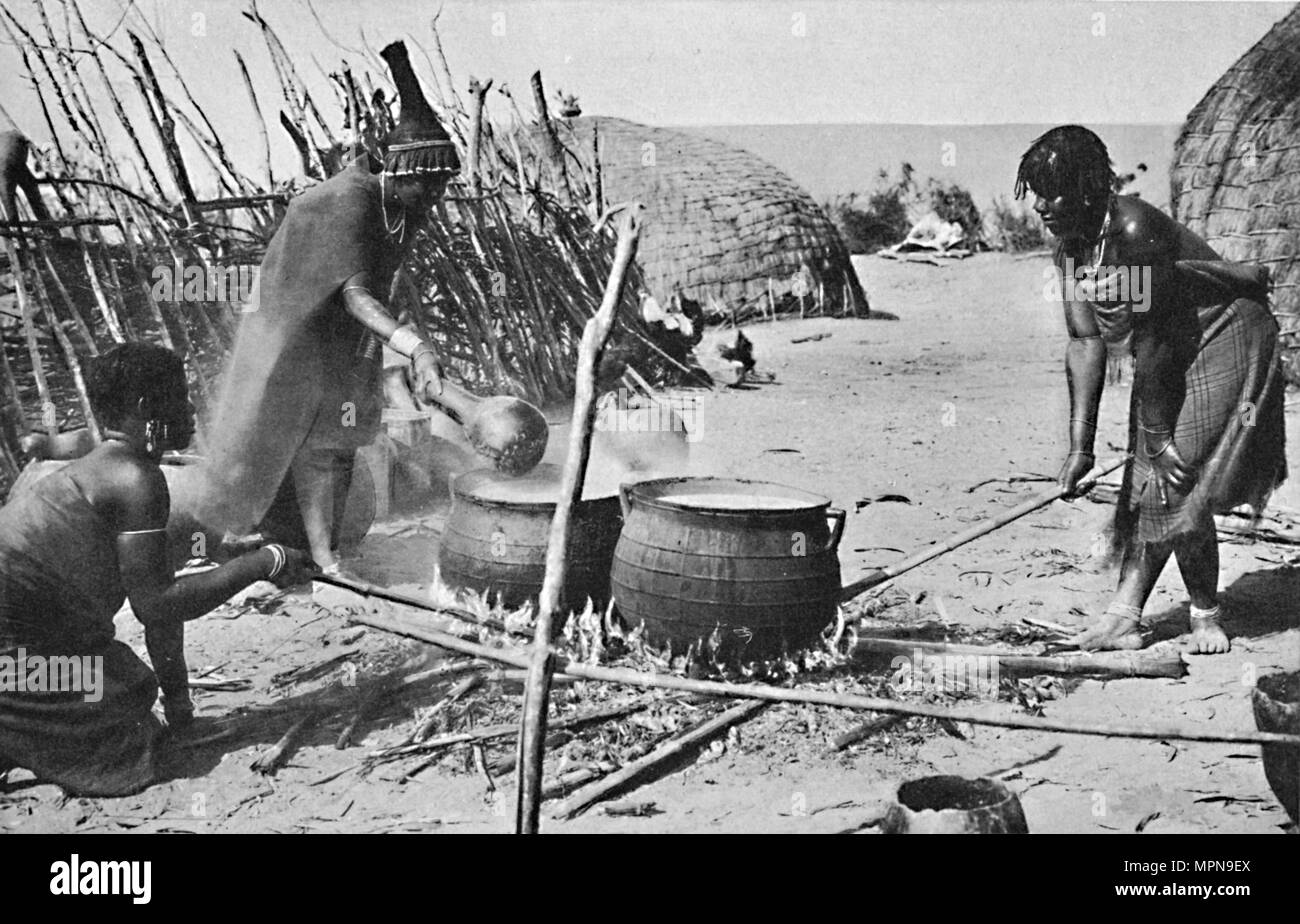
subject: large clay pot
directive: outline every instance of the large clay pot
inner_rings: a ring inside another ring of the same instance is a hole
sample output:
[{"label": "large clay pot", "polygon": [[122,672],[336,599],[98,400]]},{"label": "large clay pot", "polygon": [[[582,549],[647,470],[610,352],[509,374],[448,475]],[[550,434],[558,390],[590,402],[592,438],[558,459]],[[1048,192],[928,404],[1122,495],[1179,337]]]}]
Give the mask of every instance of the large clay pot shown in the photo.
[{"label": "large clay pot", "polygon": [[[1258,730],[1300,735],[1300,671],[1267,675],[1259,679],[1252,693],[1252,702]],[[1273,792],[1289,815],[1293,823],[1297,822],[1298,795],[1300,791],[1300,749],[1278,745],[1261,745],[1265,775]]]},{"label": "large clay pot", "polygon": [[[499,596],[505,607],[516,607],[536,598],[542,587],[547,546],[560,486],[560,468],[545,463],[521,478],[510,478],[492,469],[477,469],[451,479],[452,507],[439,547],[439,578],[449,586],[487,593],[493,601]],[[584,498],[576,505],[571,520],[565,584],[561,594],[561,606],[574,611],[583,608],[589,597],[598,608],[609,600],[609,570],[622,521],[617,496]]]},{"label": "large clay pot", "polygon": [[890,808],[882,825],[883,834],[959,834],[1028,833],[1028,828],[1018,797],[999,782],[985,778],[967,779],[956,776],[934,776],[906,782],[899,786],[895,802]]},{"label": "large clay pot", "polygon": [[844,511],[831,509],[829,498],[779,484],[724,478],[668,478],[623,485],[624,528],[615,551],[611,585],[618,612],[631,627],[644,624],[647,641],[682,652],[696,645],[727,661],[750,661],[769,658],[810,646],[835,618],[841,586],[837,547],[844,524]]}]

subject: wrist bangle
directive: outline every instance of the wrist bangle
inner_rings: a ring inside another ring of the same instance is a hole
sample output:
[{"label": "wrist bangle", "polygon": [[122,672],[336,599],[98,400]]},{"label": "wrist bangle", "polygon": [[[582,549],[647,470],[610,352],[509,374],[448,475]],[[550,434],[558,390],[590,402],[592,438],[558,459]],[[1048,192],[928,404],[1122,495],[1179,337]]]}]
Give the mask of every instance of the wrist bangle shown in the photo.
[{"label": "wrist bangle", "polygon": [[1097,424],[1095,420],[1090,420],[1085,418],[1071,417],[1069,422],[1073,423],[1077,422],[1086,424],[1093,429],[1097,429]]},{"label": "wrist bangle", "polygon": [[1075,450],[1068,453],[1067,458],[1071,456],[1075,456],[1077,455],[1082,456],[1095,457],[1094,453],[1086,451]]},{"label": "wrist bangle", "polygon": [[273,565],[266,577],[267,580],[274,580],[283,570],[287,561],[287,556],[283,547],[278,544],[270,544],[264,547],[264,548],[271,552],[273,557]]},{"label": "wrist bangle", "polygon": [[388,340],[388,346],[400,354],[407,357],[413,357],[415,351],[423,342],[421,337],[411,326],[405,326],[397,329]]},{"label": "wrist bangle", "polygon": [[410,357],[411,364],[414,364],[420,355],[425,352],[432,354],[436,361],[437,355],[436,350],[424,341],[421,341],[412,353]]}]

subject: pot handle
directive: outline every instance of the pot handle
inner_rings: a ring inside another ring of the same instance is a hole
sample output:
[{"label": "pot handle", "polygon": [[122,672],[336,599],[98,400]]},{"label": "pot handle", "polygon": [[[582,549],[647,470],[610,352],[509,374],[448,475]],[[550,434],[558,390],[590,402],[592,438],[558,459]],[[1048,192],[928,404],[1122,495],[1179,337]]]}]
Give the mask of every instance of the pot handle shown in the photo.
[{"label": "pot handle", "polygon": [[837,508],[828,508],[826,512],[830,531],[825,551],[833,551],[837,549],[843,533],[846,521],[846,510]]},{"label": "pot handle", "polygon": [[621,483],[618,490],[618,494],[623,518],[625,519],[629,516],[633,506],[632,487],[632,483]]}]

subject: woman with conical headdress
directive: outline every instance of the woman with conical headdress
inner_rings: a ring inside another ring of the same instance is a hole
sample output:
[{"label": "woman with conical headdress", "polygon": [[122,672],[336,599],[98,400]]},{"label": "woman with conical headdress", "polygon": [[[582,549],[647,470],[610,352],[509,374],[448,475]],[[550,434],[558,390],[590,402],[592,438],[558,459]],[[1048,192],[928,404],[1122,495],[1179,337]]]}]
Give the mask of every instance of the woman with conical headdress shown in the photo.
[{"label": "woman with conical headdress", "polygon": [[1069,125],[1052,129],[1034,142],[1020,162],[1016,194],[1034,193],[1034,208],[1059,243],[1055,254],[1069,339],[1066,365],[1070,399],[1070,449],[1059,476],[1061,486],[1072,493],[1093,465],[1098,411],[1110,348],[1127,343],[1134,361],[1128,444],[1132,457],[1125,470],[1114,526],[1123,558],[1117,595],[1097,624],[1075,639],[1080,647],[1091,649],[1138,648],[1145,643],[1139,627],[1145,604],[1171,555],[1177,562],[1190,598],[1191,652],[1209,654],[1229,650],[1218,598],[1219,560],[1214,516],[1244,504],[1258,508],[1285,478],[1283,387],[1279,361],[1278,326],[1267,307],[1268,273],[1263,267],[1225,262],[1205,241],[1142,199],[1115,194],[1110,158],[1101,139],[1084,127]]},{"label": "woman with conical headdress", "polygon": [[398,123],[386,138],[382,170],[375,176],[365,155],[292,202],[262,261],[254,300],[243,316],[232,354],[224,372],[220,401],[206,442],[208,475],[197,515],[207,525],[242,534],[260,523],[282,490],[296,503],[313,559],[325,571],[338,571],[338,525],[356,450],[372,441],[379,431],[381,406],[381,342],[411,360],[417,395],[441,393],[437,351],[411,326],[400,326],[383,304],[394,272],[460,163],[454,145],[422,94],[404,45],[398,41],[382,50],[401,96]]}]

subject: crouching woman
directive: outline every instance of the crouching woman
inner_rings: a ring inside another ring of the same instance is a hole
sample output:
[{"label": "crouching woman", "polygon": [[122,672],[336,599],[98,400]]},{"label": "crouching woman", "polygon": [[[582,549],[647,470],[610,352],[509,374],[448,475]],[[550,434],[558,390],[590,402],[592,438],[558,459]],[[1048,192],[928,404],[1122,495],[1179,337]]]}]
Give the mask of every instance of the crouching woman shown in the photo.
[{"label": "crouching woman", "polygon": [[[285,587],[305,580],[312,565],[304,553],[276,546],[260,548],[207,572],[175,578],[165,542],[170,498],[159,461],[165,450],[186,447],[195,430],[182,361],[165,348],[126,343],[99,357],[90,370],[88,390],[92,407],[104,429],[104,441],[90,453],[45,478],[0,509],[0,771],[19,766],[75,795],[125,795],[142,789],[158,777],[162,724],[151,711],[161,689],[163,712],[170,726],[184,726],[192,716],[183,646],[185,622],[203,615],[249,584],[265,578]],[[143,627],[152,671],[123,643],[114,639],[114,616],[126,600]]]}]

